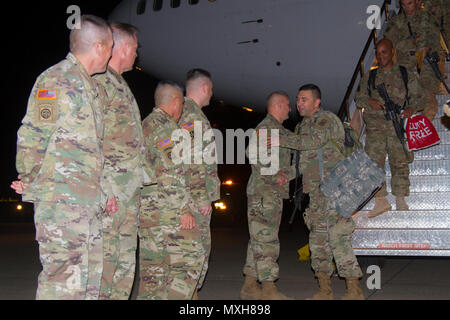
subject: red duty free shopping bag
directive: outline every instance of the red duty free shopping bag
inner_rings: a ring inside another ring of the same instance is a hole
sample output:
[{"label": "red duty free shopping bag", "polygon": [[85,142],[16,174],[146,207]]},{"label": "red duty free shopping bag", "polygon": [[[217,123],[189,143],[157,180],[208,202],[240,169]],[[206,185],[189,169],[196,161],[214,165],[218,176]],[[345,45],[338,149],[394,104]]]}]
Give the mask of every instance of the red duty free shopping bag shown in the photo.
[{"label": "red duty free shopping bag", "polygon": [[414,115],[407,119],[405,123],[405,128],[407,140],[407,146],[409,151],[420,150],[440,143],[440,139],[438,134],[435,128],[430,120],[426,116],[422,115]]}]

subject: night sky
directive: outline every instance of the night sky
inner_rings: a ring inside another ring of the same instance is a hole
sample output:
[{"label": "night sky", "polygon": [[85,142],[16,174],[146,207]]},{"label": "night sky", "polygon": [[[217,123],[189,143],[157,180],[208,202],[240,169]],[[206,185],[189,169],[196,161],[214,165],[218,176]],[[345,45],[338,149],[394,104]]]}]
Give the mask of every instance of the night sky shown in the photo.
[{"label": "night sky", "polygon": [[[7,18],[2,19],[3,41],[2,49],[4,58],[3,63],[6,67],[6,74],[2,86],[2,104],[4,112],[1,118],[2,123],[3,153],[1,171],[1,189],[0,200],[9,198],[20,199],[10,187],[11,181],[16,179],[17,175],[15,167],[15,162],[17,131],[25,114],[27,102],[32,87],[38,75],[51,66],[64,59],[69,50],[69,30],[66,25],[67,20],[71,14],[66,13],[68,6],[73,5],[79,5],[82,14],[92,14],[106,18],[120,1],[79,1],[72,0],[68,1],[39,1],[25,2],[13,1],[4,12]],[[210,106],[203,109],[214,126],[222,130],[226,128],[241,128],[245,130],[255,126],[265,115],[247,112],[237,107],[222,105],[219,99],[214,98]],[[139,104],[142,118],[149,114],[153,107],[153,92],[157,82],[151,75],[135,70],[124,74]],[[220,172],[223,177],[234,176],[239,177],[245,184],[249,174],[248,166],[220,166]]]}]

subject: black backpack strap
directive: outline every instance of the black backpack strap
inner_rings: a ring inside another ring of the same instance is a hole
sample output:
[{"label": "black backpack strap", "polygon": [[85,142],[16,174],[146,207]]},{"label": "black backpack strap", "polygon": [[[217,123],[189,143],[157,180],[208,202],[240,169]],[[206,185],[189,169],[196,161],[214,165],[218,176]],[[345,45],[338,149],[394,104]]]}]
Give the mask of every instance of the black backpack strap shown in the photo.
[{"label": "black backpack strap", "polygon": [[369,75],[368,84],[368,88],[367,88],[369,96],[370,98],[372,95],[372,89],[376,90],[375,89],[375,80],[378,68],[370,70]]},{"label": "black backpack strap", "polygon": [[409,106],[409,97],[408,80],[408,74],[407,69],[403,66],[399,66],[401,73],[402,79],[404,83],[406,91],[406,95],[405,98]]}]

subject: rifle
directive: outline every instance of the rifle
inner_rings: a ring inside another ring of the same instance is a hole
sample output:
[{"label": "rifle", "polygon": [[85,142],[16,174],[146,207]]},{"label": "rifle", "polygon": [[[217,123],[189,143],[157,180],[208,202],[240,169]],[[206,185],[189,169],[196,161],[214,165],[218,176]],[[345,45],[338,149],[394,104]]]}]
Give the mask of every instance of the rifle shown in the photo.
[{"label": "rifle", "polygon": [[377,91],[385,103],[384,114],[386,120],[392,120],[396,134],[401,144],[408,160],[409,159],[409,155],[405,145],[406,140],[405,135],[405,130],[403,124],[403,120],[398,117],[402,110],[402,107],[394,103],[390,98],[388,94],[384,83],[379,84],[381,85],[376,86]]},{"label": "rifle", "polygon": [[295,189],[293,199],[295,204],[289,221],[290,226],[292,224],[296,214],[297,210],[301,212],[302,208],[303,195],[303,186],[301,182],[299,188],[298,186],[298,182],[302,177],[302,176],[299,171],[299,165],[300,151],[297,150],[295,154],[295,166],[296,170]]},{"label": "rifle", "polygon": [[440,71],[438,65],[439,60],[440,62],[439,54],[435,51],[431,53],[428,53],[425,57],[426,60],[430,65],[435,75],[439,80],[445,87],[447,91],[447,93],[450,93],[450,91]]}]

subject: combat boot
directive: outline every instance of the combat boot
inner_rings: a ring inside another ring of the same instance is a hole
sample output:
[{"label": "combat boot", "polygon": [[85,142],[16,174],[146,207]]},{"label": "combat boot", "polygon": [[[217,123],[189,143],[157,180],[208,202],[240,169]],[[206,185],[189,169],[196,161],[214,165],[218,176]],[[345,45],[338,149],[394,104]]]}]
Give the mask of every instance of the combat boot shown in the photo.
[{"label": "combat boot", "polygon": [[260,300],[294,300],[293,298],[286,296],[280,292],[278,290],[274,282],[262,282],[262,291]]},{"label": "combat boot", "polygon": [[360,286],[359,279],[356,277],[348,277],[344,279],[346,280],[347,291],[346,294],[340,299],[344,300],[365,300],[362,290]]},{"label": "combat boot", "polygon": [[317,273],[316,276],[318,280],[319,284],[319,291],[310,298],[307,298],[307,300],[333,300],[334,296],[331,287],[331,281],[330,276],[324,273]]},{"label": "combat boot", "polygon": [[392,207],[389,203],[385,198],[386,197],[376,197],[375,199],[375,203],[374,207],[368,214],[368,218],[372,218],[382,214],[383,213],[392,209]]},{"label": "combat boot", "polygon": [[401,197],[400,196],[396,197],[396,210],[401,211],[408,211],[409,209],[409,208],[405,200],[405,197]]},{"label": "combat boot", "polygon": [[244,283],[242,288],[240,292],[240,299],[245,300],[259,300],[261,296],[261,289],[260,289],[256,278],[251,276],[246,275]]}]

